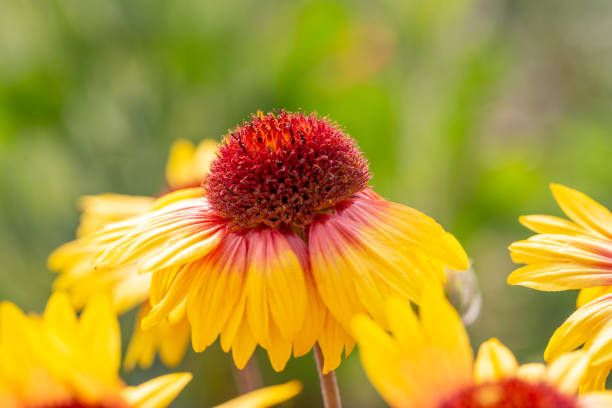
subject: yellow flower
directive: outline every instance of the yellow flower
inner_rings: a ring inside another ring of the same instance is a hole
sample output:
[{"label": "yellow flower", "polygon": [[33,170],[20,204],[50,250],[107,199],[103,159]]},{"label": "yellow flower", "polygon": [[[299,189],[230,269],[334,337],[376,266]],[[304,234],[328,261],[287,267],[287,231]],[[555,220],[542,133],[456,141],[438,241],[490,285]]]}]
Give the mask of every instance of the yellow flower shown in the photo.
[{"label": "yellow flower", "polygon": [[520,218],[521,223],[538,234],[526,240],[513,243],[509,248],[514,262],[529,264],[511,273],[507,283],[522,285],[543,291],[555,291],[573,289],[581,289],[577,302],[578,309],[553,335],[545,353],[545,359],[549,361],[582,345],[594,355],[589,373],[583,381],[582,387],[586,390],[602,389],[612,366],[612,353],[608,351],[612,344],[612,333],[608,326],[612,325],[612,276],[612,212],[580,192],[560,185],[552,185],[551,189],[559,205],[570,220],[544,215],[533,215]]},{"label": "yellow flower", "polygon": [[176,191],[160,198],[146,214],[115,223],[86,239],[90,248],[101,249],[95,265],[99,271],[133,267],[142,272],[152,272],[151,297],[152,310],[143,320],[143,327],[150,328],[186,307],[195,351],[202,351],[220,336],[221,346],[227,353],[231,348],[236,366],[243,368],[258,344],[267,350],[273,369],[281,371],[290,357],[305,355],[318,341],[324,356],[324,373],[335,369],[340,362],[343,349],[348,355],[355,342],[347,331],[352,315],[363,311],[378,320],[383,320],[383,299],[391,293],[418,301],[423,287],[440,286],[445,280],[444,265],[463,271],[468,265],[467,256],[458,241],[432,219],[414,209],[382,199],[367,186],[370,176],[367,162],[351,138],[329,120],[310,115],[280,111],[276,114],[258,114],[226,137],[213,162],[203,190],[198,188]]},{"label": "yellow flower", "polygon": [[408,301],[392,296],[385,305],[390,334],[365,315],[355,317],[352,324],[364,368],[373,385],[391,406],[407,408],[597,408],[608,407],[612,399],[612,392],[589,393],[577,396],[578,385],[588,366],[589,355],[581,351],[564,354],[547,366],[535,363],[519,365],[511,352],[496,339],[491,339],[481,345],[475,362],[466,332],[457,313],[439,291],[430,291],[422,297],[418,318]]},{"label": "yellow flower", "polygon": [[508,284],[517,284],[544,291],[553,291],[589,288],[612,285],[612,214],[604,207],[580,192],[554,183],[551,188],[559,205],[571,221],[552,216],[542,215],[521,216],[520,222],[538,234],[526,240],[513,243],[510,247],[511,255],[514,262],[528,264],[513,272],[508,278]]},{"label": "yellow flower", "polygon": [[[50,269],[61,272],[54,284],[54,290],[67,291],[75,307],[82,308],[93,296],[102,291],[110,294],[117,313],[122,313],[142,303],[139,317],[150,311],[149,298],[151,274],[139,274],[137,268],[130,266],[109,271],[94,270],[93,265],[94,255],[104,248],[84,247],[82,237],[98,231],[108,224],[145,213],[153,207],[156,198],[115,194],[103,194],[94,196],[85,196],[79,200],[79,206],[83,212],[77,232],[78,239],[63,245],[52,253],[48,262]],[[170,321],[163,322],[159,327],[143,331],[138,320],[125,362],[126,367],[130,369],[138,363],[143,368],[147,368],[152,364],[155,354],[159,351],[161,360],[168,366],[175,366],[181,361],[189,339],[189,327],[184,313]],[[167,192],[182,188],[200,185],[208,170],[216,150],[216,143],[211,140],[205,140],[196,147],[190,142],[185,140],[178,140],[172,145],[166,169]]]},{"label": "yellow flower", "polygon": [[109,299],[103,296],[94,297],[86,306],[79,319],[75,313],[66,294],[58,292],[52,295],[42,316],[32,315],[26,316],[12,303],[6,302],[0,303],[0,406],[9,408],[40,407],[165,407],[172,401],[191,379],[191,373],[173,374],[162,376],[135,387],[126,386],[118,375],[120,363],[120,334],[118,322]]}]

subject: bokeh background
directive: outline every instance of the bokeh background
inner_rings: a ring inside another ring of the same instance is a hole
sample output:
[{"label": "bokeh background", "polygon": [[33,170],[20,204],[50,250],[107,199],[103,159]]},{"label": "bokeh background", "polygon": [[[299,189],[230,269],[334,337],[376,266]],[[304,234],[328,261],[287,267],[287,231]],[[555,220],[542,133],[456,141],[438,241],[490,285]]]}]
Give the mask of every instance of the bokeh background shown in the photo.
[{"label": "bokeh background", "polygon": [[[560,213],[548,189],[549,182],[563,183],[582,190],[612,207],[612,3],[606,0],[579,2],[568,0],[458,0],[308,1],[90,0],[0,0],[0,300],[12,300],[25,310],[42,311],[54,276],[45,267],[48,252],[73,237],[79,216],[74,204],[79,195],[106,192],[152,195],[163,189],[163,173],[169,145],[176,139],[219,138],[254,111],[281,108],[319,112],[341,122],[369,156],[376,190],[386,197],[426,211],[459,237],[470,255],[482,291],[483,307],[479,318],[469,329],[475,346],[492,335],[500,338],[524,361],[539,361],[548,338],[574,307],[575,293],[547,294],[506,285],[505,279],[513,268],[506,248],[510,242],[529,236],[516,220],[521,213]],[[189,352],[180,369],[196,372],[196,378],[175,403],[176,407],[208,406],[236,395],[230,360],[216,344],[201,354]],[[267,385],[298,377],[305,384],[304,393],[286,406],[316,406],[321,404],[312,355],[290,361],[284,373],[273,373],[260,349],[257,355]],[[353,354],[337,371],[345,407],[383,406]],[[122,373],[130,384],[169,370],[157,363],[150,372]],[[133,313],[121,318],[125,342],[133,324]]]}]

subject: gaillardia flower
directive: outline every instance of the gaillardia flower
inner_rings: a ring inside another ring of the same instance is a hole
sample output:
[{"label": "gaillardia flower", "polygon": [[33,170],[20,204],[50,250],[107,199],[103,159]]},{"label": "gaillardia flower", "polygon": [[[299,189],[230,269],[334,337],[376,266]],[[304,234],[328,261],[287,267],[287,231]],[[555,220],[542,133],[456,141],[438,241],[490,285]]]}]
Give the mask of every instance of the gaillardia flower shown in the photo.
[{"label": "gaillardia flower", "polygon": [[612,299],[610,287],[612,283],[612,213],[607,209],[581,192],[559,185],[552,185],[551,189],[559,205],[570,220],[544,215],[533,215],[521,217],[520,222],[538,234],[526,240],[513,243],[510,247],[512,258],[515,262],[528,264],[513,272],[508,278],[508,283],[521,285],[544,291],[556,291],[572,289],[582,289],[576,303],[580,307],[553,335],[545,353],[545,358],[549,360],[583,345],[593,353],[592,366],[582,385],[584,389],[602,389],[605,385],[605,380],[612,366],[612,354],[606,350],[612,342],[612,333],[606,327],[612,323]]},{"label": "gaillardia flower", "polygon": [[233,353],[235,363],[239,368],[245,365],[257,344],[266,349],[275,370],[282,370],[292,353],[296,356],[304,355],[318,342],[325,358],[324,373],[333,370],[340,362],[342,350],[349,353],[355,342],[347,331],[351,316],[360,312],[367,313],[378,321],[384,321],[383,300],[389,293],[419,301],[423,287],[440,286],[445,279],[444,265],[463,271],[468,265],[467,256],[457,240],[432,219],[414,209],[382,199],[367,186],[370,176],[367,162],[353,140],[337,125],[317,115],[280,111],[267,114],[259,113],[227,135],[219,148],[203,187],[173,192],[160,198],[146,214],[112,224],[87,239],[90,248],[102,248],[96,262],[98,270],[114,270],[135,265],[142,272],[152,272],[151,295],[152,310],[142,323],[145,328],[151,327],[186,307],[194,349],[199,352],[220,337],[222,349]]},{"label": "gaillardia flower", "polygon": [[578,385],[588,366],[589,355],[582,351],[564,354],[547,366],[535,363],[519,365],[513,354],[496,339],[491,339],[481,345],[475,362],[466,332],[457,313],[439,291],[431,291],[422,297],[418,318],[408,301],[392,296],[386,305],[390,334],[364,314],[355,317],[352,324],[364,368],[372,383],[386,401],[393,407],[414,408],[601,408],[611,406],[612,392],[589,393],[577,396]]},{"label": "gaillardia flower", "polygon": [[78,319],[67,297],[64,293],[55,293],[49,300],[43,316],[25,316],[14,304],[7,302],[0,303],[0,405],[4,408],[96,408],[165,407],[172,401],[191,379],[191,374],[186,373],[165,375],[154,379],[136,387],[126,386],[118,375],[120,363],[120,334],[118,322],[109,299],[103,296],[94,297],[87,305]]},{"label": "gaillardia flower", "polygon": [[[533,215],[520,217],[519,221],[537,234],[524,241],[514,242],[510,247],[511,255],[514,262],[528,264],[513,272],[508,278],[508,284],[517,284],[544,291],[553,291],[601,287],[612,285],[612,213],[604,207],[582,193],[564,186],[553,184],[551,189],[559,205],[570,220],[544,215]],[[605,294],[608,288],[602,288],[591,292],[597,294]],[[590,293],[582,302],[594,295]]]},{"label": "gaillardia flower", "polygon": [[[181,361],[189,341],[189,327],[185,313],[177,313],[154,328],[145,331],[141,330],[140,318],[150,311],[149,299],[151,274],[139,274],[137,268],[130,266],[109,271],[95,270],[93,266],[93,258],[102,249],[83,246],[83,237],[98,231],[108,224],[145,213],[153,207],[156,198],[143,196],[133,196],[117,194],[103,194],[92,196],[85,196],[79,200],[79,206],[83,211],[77,233],[77,239],[62,246],[53,252],[49,257],[48,264],[51,270],[61,272],[54,284],[54,289],[69,293],[72,303],[80,309],[94,296],[101,292],[109,292],[117,313],[122,313],[138,305],[142,305],[132,339],[129,345],[125,361],[126,368],[131,369],[137,364],[147,369],[152,363],[156,353],[159,352],[161,360],[168,366],[175,366]],[[166,193],[188,187],[199,186],[208,171],[217,147],[213,140],[204,140],[197,147],[187,140],[177,140],[172,146],[166,168]]]}]

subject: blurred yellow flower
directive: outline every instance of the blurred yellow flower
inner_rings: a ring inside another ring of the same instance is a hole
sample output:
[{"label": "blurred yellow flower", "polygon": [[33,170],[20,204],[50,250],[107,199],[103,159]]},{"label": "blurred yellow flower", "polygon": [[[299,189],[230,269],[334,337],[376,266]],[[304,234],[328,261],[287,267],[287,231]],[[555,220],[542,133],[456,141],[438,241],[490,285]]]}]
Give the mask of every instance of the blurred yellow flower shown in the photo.
[{"label": "blurred yellow flower", "polygon": [[612,245],[612,213],[607,209],[584,194],[568,187],[552,184],[551,189],[559,205],[570,220],[544,215],[533,215],[521,217],[520,222],[538,234],[510,245],[511,256],[515,262],[528,264],[513,272],[508,278],[508,283],[521,285],[540,290],[551,291],[582,289],[576,301],[579,308],[553,335],[545,353],[545,359],[549,361],[582,345],[594,355],[589,372],[581,384],[584,390],[602,389],[612,366],[612,354],[608,350],[612,345],[612,295]]},{"label": "blurred yellow flower", "polygon": [[189,373],[172,374],[159,377],[135,387],[126,386],[118,376],[121,349],[119,325],[109,299],[104,296],[95,296],[86,306],[78,319],[66,294],[57,292],[49,299],[43,316],[32,315],[26,316],[12,303],[6,302],[0,303],[0,404],[3,408],[52,407],[166,407],[193,378]]},{"label": "blurred yellow flower", "polygon": [[364,314],[354,318],[352,324],[364,368],[372,383],[386,401],[393,407],[419,408],[607,408],[612,401],[612,392],[589,393],[577,396],[578,386],[588,367],[589,355],[581,351],[561,355],[548,366],[536,363],[519,365],[511,352],[496,339],[491,339],[481,345],[475,362],[466,332],[457,313],[438,290],[423,295],[418,318],[408,301],[392,296],[385,305],[390,334]]},{"label": "blurred yellow flower", "polygon": [[528,264],[513,272],[508,278],[508,283],[521,285],[540,290],[549,291],[589,288],[612,285],[612,212],[582,193],[564,186],[553,184],[551,188],[559,205],[571,221],[552,216],[542,215],[533,215],[520,217],[520,222],[538,234],[526,240],[514,242],[510,247],[511,255],[514,262]]},{"label": "blurred yellow flower", "polygon": [[[72,302],[78,308],[83,307],[91,297],[100,292],[110,292],[117,313],[122,313],[138,305],[142,304],[139,316],[144,316],[149,310],[150,274],[139,274],[137,268],[130,266],[109,271],[94,270],[93,265],[93,256],[103,248],[84,247],[82,237],[98,231],[108,224],[147,212],[155,202],[155,198],[114,194],[86,196],[79,200],[79,206],[83,212],[77,232],[78,239],[63,245],[51,254],[48,261],[49,268],[60,273],[54,284],[54,289],[68,292]],[[131,369],[137,364],[147,369],[152,363],[158,351],[161,359],[167,366],[175,366],[181,361],[189,341],[189,328],[185,313],[181,313],[149,330],[142,330],[138,319],[125,361],[126,368]],[[193,186],[199,186],[207,173],[217,147],[213,140],[204,140],[196,147],[188,140],[178,140],[172,145],[166,169],[167,192]]]},{"label": "blurred yellow flower", "polygon": [[147,213],[110,225],[86,239],[87,249],[98,250],[97,270],[110,274],[123,268],[135,268],[141,272],[152,272],[151,297],[152,310],[143,320],[143,328],[152,327],[186,308],[192,332],[192,343],[195,351],[202,351],[220,336],[222,349],[232,350],[236,367],[243,368],[258,344],[267,350],[273,369],[281,371],[292,354],[303,356],[318,342],[324,356],[324,373],[340,365],[342,351],[349,354],[355,342],[348,332],[351,317],[359,311],[383,320],[383,299],[391,292],[418,302],[422,288],[430,286],[440,287],[445,280],[444,265],[461,270],[468,267],[467,256],[457,240],[432,219],[414,209],[382,199],[367,186],[370,176],[367,162],[353,140],[331,121],[312,115],[280,111],[276,114],[259,114],[226,136],[208,175],[203,195],[200,189],[180,190],[161,197]]}]

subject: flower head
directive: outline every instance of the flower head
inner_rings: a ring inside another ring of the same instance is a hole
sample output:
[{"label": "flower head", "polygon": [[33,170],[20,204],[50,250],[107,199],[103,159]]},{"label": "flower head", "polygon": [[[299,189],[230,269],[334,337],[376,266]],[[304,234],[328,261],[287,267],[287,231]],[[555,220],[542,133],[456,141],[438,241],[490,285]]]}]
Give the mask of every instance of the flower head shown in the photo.
[{"label": "flower head", "polygon": [[359,346],[362,363],[372,383],[391,406],[410,408],[583,408],[607,406],[612,399],[612,392],[593,393],[576,396],[579,382],[584,375],[588,366],[589,355],[581,351],[562,355],[548,366],[534,363],[519,365],[511,352],[496,339],[491,339],[481,345],[475,360],[465,330],[457,313],[438,291],[432,291],[423,296],[418,318],[409,303],[396,297],[390,298],[386,305],[390,334],[366,316],[361,315],[354,318],[352,326]]},{"label": "flower head", "polygon": [[50,298],[43,316],[26,316],[13,304],[6,302],[0,303],[0,407],[43,407],[47,408],[74,407],[88,408],[101,407],[163,407],[168,405],[191,379],[191,373],[171,374],[156,378],[136,387],[127,387],[118,376],[120,361],[120,337],[118,321],[109,300],[103,296],[93,297],[78,319],[67,297],[64,293],[56,293]]},{"label": "flower head", "polygon": [[551,188],[559,205],[571,220],[545,215],[533,215],[521,217],[519,221],[537,234],[524,241],[514,242],[510,247],[512,259],[517,263],[523,263],[528,265],[514,271],[508,278],[508,283],[521,285],[540,290],[551,291],[588,288],[612,285],[612,213],[604,207],[580,192],[560,185],[552,185]]},{"label": "flower head", "polygon": [[325,356],[324,371],[333,370],[340,362],[342,351],[350,352],[355,341],[347,331],[351,316],[362,311],[380,321],[384,320],[382,299],[391,293],[418,301],[424,287],[442,285],[445,265],[458,269],[467,269],[467,257],[458,241],[432,219],[414,209],[382,199],[366,185],[370,177],[365,160],[352,139],[329,120],[310,114],[282,112],[259,114],[227,135],[220,148],[202,189],[196,188],[176,191],[160,198],[147,213],[110,225],[86,239],[90,248],[103,248],[96,260],[97,270],[112,270],[133,266],[142,273],[152,272],[151,297],[152,310],[143,320],[143,328],[152,327],[183,308],[187,310],[194,350],[201,351],[219,338],[224,351],[232,350],[236,365],[243,368],[258,343],[267,350],[273,367],[281,371],[292,353],[296,356],[304,355],[318,342]]}]

